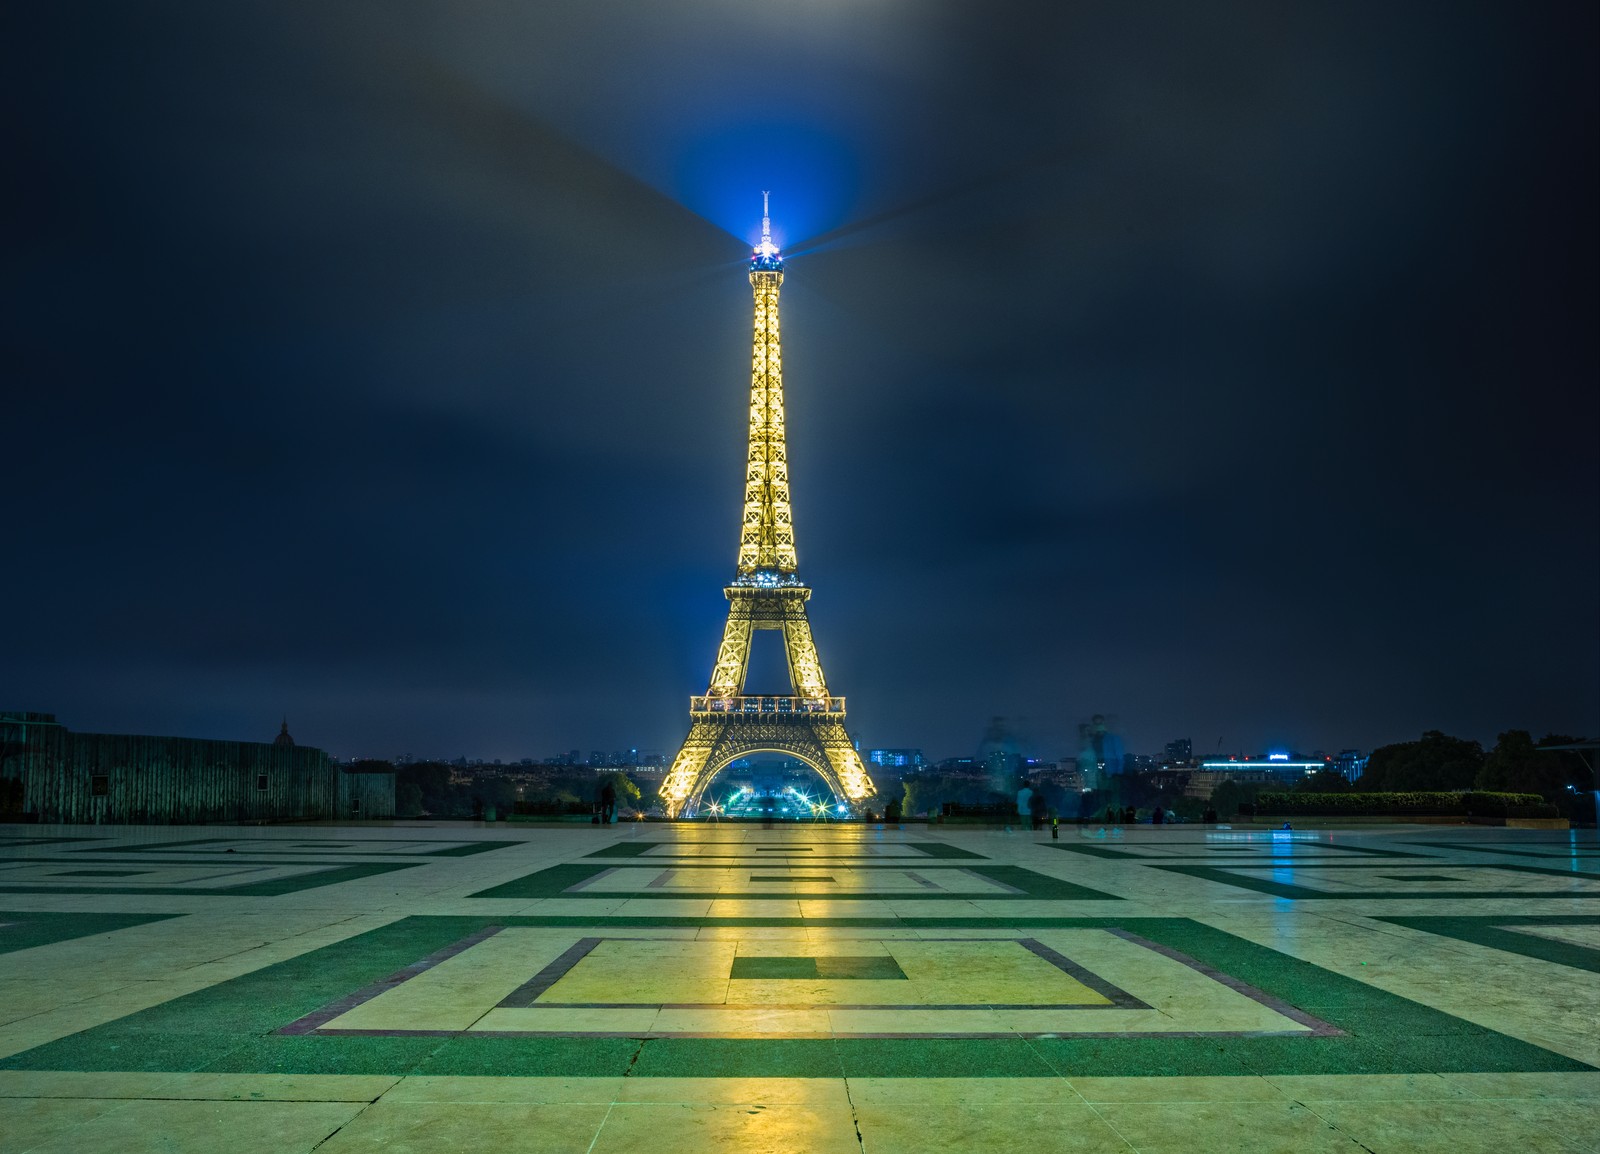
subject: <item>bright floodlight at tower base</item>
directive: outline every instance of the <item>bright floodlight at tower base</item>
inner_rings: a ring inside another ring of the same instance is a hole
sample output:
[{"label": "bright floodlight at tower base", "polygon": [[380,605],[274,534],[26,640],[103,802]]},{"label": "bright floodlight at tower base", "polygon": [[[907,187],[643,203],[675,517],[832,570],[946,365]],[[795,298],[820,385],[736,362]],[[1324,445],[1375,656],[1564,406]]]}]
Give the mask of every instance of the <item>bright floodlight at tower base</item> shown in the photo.
[{"label": "bright floodlight at tower base", "polygon": [[[770,752],[792,756],[815,770],[838,798],[856,804],[871,796],[873,786],[845,729],[845,698],[830,695],[805,610],[811,591],[798,577],[787,466],[778,300],[784,274],[782,255],[772,238],[767,193],[763,193],[762,236],[751,257],[748,276],[755,297],[747,465],[736,575],[724,592],[731,607],[706,694],[690,698],[690,731],[659,791],[669,817],[693,816],[708,784],[730,762],[753,753]],[[745,696],[752,632],[763,628],[783,631],[792,695]]]}]

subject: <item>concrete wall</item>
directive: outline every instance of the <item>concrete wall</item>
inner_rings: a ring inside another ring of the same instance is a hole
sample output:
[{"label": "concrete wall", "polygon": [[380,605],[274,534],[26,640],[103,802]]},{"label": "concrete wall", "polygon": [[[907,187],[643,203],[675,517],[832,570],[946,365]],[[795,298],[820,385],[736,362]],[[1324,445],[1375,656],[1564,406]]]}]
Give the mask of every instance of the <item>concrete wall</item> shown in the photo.
[{"label": "concrete wall", "polygon": [[339,773],[339,813],[341,817],[355,820],[368,819],[393,819],[395,815],[395,773],[354,773],[344,770]]},{"label": "concrete wall", "polygon": [[228,823],[351,818],[351,798],[361,798],[360,817],[393,816],[393,774],[346,775],[323,751],[310,747],[169,737],[75,733],[56,722],[51,714],[0,712],[0,776],[22,783],[22,813],[30,819],[46,822],[94,824]]}]

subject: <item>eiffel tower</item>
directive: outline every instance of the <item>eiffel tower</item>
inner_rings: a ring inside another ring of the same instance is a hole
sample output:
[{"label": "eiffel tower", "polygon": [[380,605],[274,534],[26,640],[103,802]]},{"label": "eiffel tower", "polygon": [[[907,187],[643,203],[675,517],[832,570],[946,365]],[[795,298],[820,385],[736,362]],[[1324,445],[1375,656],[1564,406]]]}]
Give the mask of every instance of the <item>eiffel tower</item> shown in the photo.
[{"label": "eiffel tower", "polygon": [[[749,277],[754,293],[754,327],[746,483],[736,576],[724,592],[731,606],[706,695],[690,697],[691,728],[660,790],[669,817],[694,814],[711,779],[734,759],[756,752],[776,752],[798,759],[817,772],[837,797],[855,804],[870,796],[874,789],[845,728],[845,698],[830,696],[805,609],[812,590],[798,579],[790,502],[784,420],[778,300],[785,265],[773,240],[765,192],[762,237],[750,260]],[[752,632],[763,628],[783,631],[792,693],[788,696],[750,696],[744,694]]]}]

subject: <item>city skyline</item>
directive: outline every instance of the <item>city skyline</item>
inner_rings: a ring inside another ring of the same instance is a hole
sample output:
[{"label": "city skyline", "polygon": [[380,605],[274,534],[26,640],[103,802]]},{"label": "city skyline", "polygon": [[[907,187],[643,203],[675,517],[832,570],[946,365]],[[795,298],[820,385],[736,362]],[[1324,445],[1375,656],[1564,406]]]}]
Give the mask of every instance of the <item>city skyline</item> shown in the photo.
[{"label": "city skyline", "polygon": [[1443,38],[1429,12],[1157,7],[1137,22],[1110,10],[1020,6],[1036,36],[957,4],[842,12],[619,5],[604,14],[496,9],[378,27],[361,12],[250,5],[101,11],[86,23],[59,5],[8,14],[17,168],[6,326],[17,388],[0,482],[27,516],[3,584],[12,615],[0,657],[0,706],[53,712],[78,730],[266,740],[286,713],[299,740],[331,751],[469,748],[502,757],[560,745],[673,747],[726,613],[748,377],[746,260],[766,188],[791,270],[784,301],[796,523],[830,667],[872,745],[975,750],[992,715],[1050,757],[1075,748],[1078,723],[1108,713],[1132,750],[1191,734],[1196,750],[1373,747],[1438,729],[1489,744],[1500,730],[1600,732],[1600,506],[1595,79],[1581,14],[1464,6]]},{"label": "city skyline", "polygon": [[[329,751],[342,762],[385,761],[394,765],[437,764],[474,767],[563,766],[615,769],[633,767],[664,773],[672,763],[672,747],[630,746],[618,749],[581,748],[576,746],[554,752],[481,755],[476,751],[455,753],[369,750],[354,754],[343,751]],[[1346,755],[1358,755],[1363,763],[1368,750],[1347,746],[1329,749],[1282,746],[1197,750],[1189,738],[1176,738],[1149,752],[1124,746],[1118,734],[1110,733],[1117,743],[1112,759],[1119,764],[1135,765],[1142,769],[1160,766],[1196,766],[1227,761],[1271,763],[1310,758],[1332,763]],[[947,763],[966,762],[981,764],[991,746],[987,740],[968,750],[927,750],[921,747],[870,745],[854,735],[856,748],[869,771],[931,769]],[[1060,752],[1008,740],[1005,749],[1022,765],[1078,761],[1086,750],[1081,734],[1077,744]],[[775,750],[758,750],[741,759],[799,761],[793,755]]]}]

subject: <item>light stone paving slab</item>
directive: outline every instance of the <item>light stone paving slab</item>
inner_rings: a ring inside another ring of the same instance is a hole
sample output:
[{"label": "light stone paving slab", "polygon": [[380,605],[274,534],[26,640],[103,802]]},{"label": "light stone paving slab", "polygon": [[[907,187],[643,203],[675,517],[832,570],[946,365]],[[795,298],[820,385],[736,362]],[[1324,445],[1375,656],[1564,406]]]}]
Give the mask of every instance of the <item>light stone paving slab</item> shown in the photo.
[{"label": "light stone paving slab", "polygon": [[1364,1146],[1311,1108],[1288,1099],[1273,1101],[1229,1099],[1198,1102],[1124,1102],[1092,1104],[1093,1112],[1135,1150],[1157,1154],[1191,1154],[1195,1151],[1247,1150],[1286,1154],[1384,1154],[1378,1149]]},{"label": "light stone paving slab", "polygon": [[[462,1104],[483,1103],[573,1105],[589,1104],[609,1105],[623,1095],[625,1079],[621,1077],[597,1078],[566,1078],[479,1076],[422,1076],[403,1077],[384,1097],[391,1104],[448,1103]],[[723,1080],[705,1080],[714,1085]]]},{"label": "light stone paving slab", "polygon": [[611,1108],[592,1147],[592,1154],[662,1154],[663,1146],[684,1152],[714,1149],[736,1150],[756,1154],[802,1151],[812,1154],[861,1154],[862,1146],[851,1113],[824,1103],[780,1104],[754,1106],[695,1103],[620,1103]]},{"label": "light stone paving slab", "polygon": [[512,1150],[546,1154],[571,1154],[589,1150],[612,1107],[600,1104],[566,1103],[558,1105],[493,1102],[391,1102],[387,1098],[364,1110],[317,1148],[319,1154],[347,1154],[380,1150],[388,1154],[437,1154],[441,1151],[463,1154],[502,1154]]},{"label": "light stone paving slab", "polygon": [[122,1154],[213,1154],[223,1148],[231,1154],[294,1154],[315,1149],[368,1107],[368,1103],[183,1100],[122,1101],[73,1127],[60,1129],[35,1145],[22,1148],[37,1154],[79,1154],[91,1150],[114,1150]]},{"label": "light stone paving slab", "polygon": [[402,1081],[398,1075],[271,1075],[216,1073],[73,1072],[0,1070],[0,1098],[148,1098],[165,1099],[372,1102]]},{"label": "light stone paving slab", "polygon": [[4,1125],[0,1127],[0,1154],[21,1154],[25,1151],[35,1150],[63,1134],[74,1132],[92,1120],[125,1104],[119,1099],[85,1098],[40,1098],[6,1102],[3,1117]]},{"label": "light stone paving slab", "polygon": [[1065,1154],[1131,1154],[1134,1148],[1088,1104],[1015,1102],[999,1103],[945,1103],[919,1104],[914,1111],[898,1106],[861,1106],[856,1112],[862,1148],[878,1154],[939,1154],[989,1149],[1000,1135],[1009,1149],[1050,1151]]},{"label": "light stone paving slab", "polygon": [[1328,1124],[1370,1151],[1406,1151],[1418,1154],[1501,1154],[1506,1150],[1548,1152],[1552,1154],[1593,1154],[1595,1143],[1596,1110],[1591,1102],[1566,1100],[1522,1101],[1450,1099],[1419,1101],[1368,1101],[1307,1102],[1305,1106]]}]

